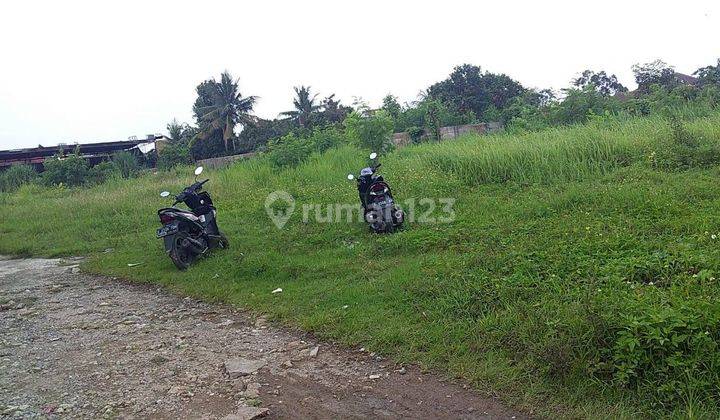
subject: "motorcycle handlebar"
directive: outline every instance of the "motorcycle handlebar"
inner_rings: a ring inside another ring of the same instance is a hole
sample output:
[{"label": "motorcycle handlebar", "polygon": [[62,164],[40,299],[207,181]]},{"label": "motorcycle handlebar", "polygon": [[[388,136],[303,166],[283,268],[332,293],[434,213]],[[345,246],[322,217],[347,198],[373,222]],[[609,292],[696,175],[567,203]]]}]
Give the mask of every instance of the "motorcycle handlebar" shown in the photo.
[{"label": "motorcycle handlebar", "polygon": [[209,179],[205,179],[205,180],[198,182],[197,182],[190,187],[191,191],[195,191],[201,188],[205,183],[209,181]]},{"label": "motorcycle handlebar", "polygon": [[209,179],[205,179],[205,180],[197,182],[196,182],[187,188],[186,191],[194,192],[195,191],[201,188],[205,183],[209,181]]},{"label": "motorcycle handlebar", "polygon": [[205,179],[205,180],[197,182],[193,184],[188,187],[182,192],[175,197],[175,201],[173,204],[173,206],[184,201],[188,193],[193,193],[202,187],[205,183],[209,181],[209,179]]}]

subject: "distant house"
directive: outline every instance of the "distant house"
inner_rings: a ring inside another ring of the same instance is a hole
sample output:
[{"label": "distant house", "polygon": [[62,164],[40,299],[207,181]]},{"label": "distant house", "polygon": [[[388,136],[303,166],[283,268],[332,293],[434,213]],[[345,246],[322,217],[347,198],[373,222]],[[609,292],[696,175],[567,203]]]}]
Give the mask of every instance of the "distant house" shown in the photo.
[{"label": "distant house", "polygon": [[696,86],[699,82],[698,78],[693,76],[675,72],[675,76],[680,83],[692,86]]},{"label": "distant house", "polygon": [[[699,79],[693,76],[681,73],[675,72],[674,74],[676,79],[678,83],[682,85],[695,86],[699,83]],[[635,90],[630,92],[617,92],[614,96],[617,100],[624,101],[630,99],[637,98],[640,94],[639,90]]]},{"label": "distant house", "polygon": [[167,141],[164,135],[148,135],[144,140],[132,139],[123,141],[77,144],[61,144],[54,146],[7,150],[0,150],[0,171],[14,164],[26,164],[31,165],[38,171],[42,171],[46,160],[58,155],[63,156],[74,153],[77,149],[81,157],[88,161],[90,165],[94,165],[110,158],[112,154],[121,151],[127,151],[138,154],[145,154],[155,149],[156,142]]}]

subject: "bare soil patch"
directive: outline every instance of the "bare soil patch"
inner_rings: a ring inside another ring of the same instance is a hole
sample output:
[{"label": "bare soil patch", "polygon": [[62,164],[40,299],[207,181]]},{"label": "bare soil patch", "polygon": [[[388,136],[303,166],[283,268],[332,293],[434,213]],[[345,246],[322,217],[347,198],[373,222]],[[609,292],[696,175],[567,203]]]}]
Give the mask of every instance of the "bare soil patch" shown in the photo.
[{"label": "bare soil patch", "polygon": [[430,374],[423,374],[413,366],[400,366],[368,352],[337,347],[298,332],[275,326],[228,306],[212,304],[178,296],[149,285],[140,285],[100,276],[80,274],[77,259],[0,259],[0,417],[23,417],[220,418],[237,419],[258,417],[284,418],[526,418],[467,387]]}]

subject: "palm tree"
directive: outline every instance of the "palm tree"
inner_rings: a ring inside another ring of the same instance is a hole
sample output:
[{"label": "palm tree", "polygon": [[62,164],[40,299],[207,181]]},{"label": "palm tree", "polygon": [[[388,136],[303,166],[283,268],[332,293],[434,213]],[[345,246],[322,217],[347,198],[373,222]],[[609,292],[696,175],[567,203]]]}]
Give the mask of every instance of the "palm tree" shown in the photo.
[{"label": "palm tree", "polygon": [[312,114],[318,111],[322,107],[315,102],[318,95],[311,95],[310,86],[302,86],[293,88],[296,94],[296,98],[292,100],[295,110],[283,112],[279,115],[284,115],[297,122],[301,127],[306,128],[309,126],[311,120]]},{"label": "palm tree", "polygon": [[221,75],[220,81],[211,80],[208,84],[210,104],[199,108],[201,127],[195,138],[203,140],[208,138],[218,130],[222,130],[226,152],[228,148],[228,141],[234,139],[234,129],[237,124],[246,125],[254,121],[255,117],[251,115],[257,97],[253,96],[243,97],[238,88],[238,79],[234,80],[226,70]]}]

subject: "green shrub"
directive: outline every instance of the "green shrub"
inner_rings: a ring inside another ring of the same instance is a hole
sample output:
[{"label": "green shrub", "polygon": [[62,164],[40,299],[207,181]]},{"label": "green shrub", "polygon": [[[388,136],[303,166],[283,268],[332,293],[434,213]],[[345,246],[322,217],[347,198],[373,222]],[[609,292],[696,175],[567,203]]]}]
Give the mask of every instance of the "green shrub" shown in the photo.
[{"label": "green shrub", "polygon": [[279,167],[288,166],[296,166],[306,159],[313,152],[312,142],[307,138],[297,136],[292,133],[287,135],[273,140],[268,143],[268,155],[270,160],[274,165]]},{"label": "green shrub", "polygon": [[412,126],[407,129],[408,134],[410,138],[413,143],[420,143],[422,139],[422,137],[424,133],[424,129],[421,127],[416,126]]},{"label": "green shrub", "polygon": [[370,115],[364,114],[355,111],[348,115],[344,122],[347,136],[350,140],[362,148],[381,153],[391,150],[393,146],[392,140],[393,122],[391,117],[383,109]]},{"label": "green shrub", "polygon": [[612,350],[613,377],[615,382],[624,387],[638,388],[654,397],[656,404],[667,406],[678,403],[689,395],[693,395],[697,398],[712,400],[720,397],[720,333],[720,309],[716,304],[711,307],[693,308],[683,304],[677,308],[652,306],[642,302],[629,313],[621,313],[622,327],[618,329]]},{"label": "green shrub", "polygon": [[79,186],[87,183],[92,184],[98,184],[103,182],[114,175],[117,175],[123,178],[130,178],[140,169],[140,165],[136,157],[132,154],[126,151],[122,151],[114,154],[111,161],[102,162],[94,167],[90,167],[86,160],[81,157],[76,153],[65,156],[56,156],[45,161],[44,165],[45,169],[42,175],[43,182],[47,185],[54,185]]},{"label": "green shrub", "polygon": [[140,169],[140,165],[136,156],[131,153],[127,151],[120,151],[113,154],[112,161],[119,173],[123,178],[127,179],[131,177]]},{"label": "green shrub", "polygon": [[691,168],[708,166],[720,162],[720,147],[716,139],[711,139],[693,134],[677,116],[671,116],[669,120],[670,134],[670,138],[663,142],[659,143],[658,150],[652,153],[650,157],[651,165],[662,169],[671,170],[686,170]]},{"label": "green shrub", "polygon": [[157,166],[160,169],[166,170],[178,165],[184,165],[192,163],[192,160],[188,146],[180,143],[167,144],[158,155]]},{"label": "green shrub", "polygon": [[88,175],[87,182],[94,184],[100,184],[104,182],[108,179],[112,177],[120,174],[117,166],[113,162],[109,161],[105,161],[98,164],[93,167],[88,171]]},{"label": "green shrub", "polygon": [[32,167],[28,165],[15,165],[8,167],[4,172],[0,172],[0,191],[7,192],[14,191],[24,184],[32,182],[36,179],[38,175]]},{"label": "green shrub", "polygon": [[77,154],[72,154],[64,157],[58,156],[48,159],[44,163],[44,171],[42,175],[43,182],[47,185],[57,185],[62,184],[68,186],[73,186],[82,185],[88,179],[89,167],[88,163],[81,157]]},{"label": "green shrub", "polygon": [[437,141],[441,141],[441,131],[442,125],[440,117],[440,111],[441,105],[439,101],[431,100],[427,102],[426,111],[425,121],[427,130],[429,135],[432,140]]},{"label": "green shrub", "polygon": [[330,149],[338,146],[344,143],[343,133],[335,127],[326,127],[324,128],[316,129],[306,135],[293,133],[268,142],[268,154],[269,158],[274,165],[279,167],[288,166],[296,166],[302,162],[313,153],[322,153]]},{"label": "green shrub", "polygon": [[334,127],[328,127],[314,130],[310,137],[313,151],[321,153],[338,146],[344,143],[344,137],[342,132],[338,129]]}]

